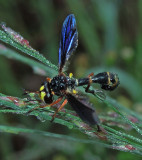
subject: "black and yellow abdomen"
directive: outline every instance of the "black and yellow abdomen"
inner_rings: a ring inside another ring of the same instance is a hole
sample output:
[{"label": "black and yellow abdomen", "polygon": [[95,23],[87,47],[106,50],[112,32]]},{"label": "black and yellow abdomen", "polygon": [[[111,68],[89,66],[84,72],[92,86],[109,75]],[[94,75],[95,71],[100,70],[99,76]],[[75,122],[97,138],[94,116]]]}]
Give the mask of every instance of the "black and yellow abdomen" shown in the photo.
[{"label": "black and yellow abdomen", "polygon": [[115,89],[120,84],[119,79],[117,74],[109,72],[104,72],[100,73],[96,75],[93,77],[92,76],[92,81],[93,83],[97,83],[101,84],[101,88],[105,90],[110,90],[111,91]]}]

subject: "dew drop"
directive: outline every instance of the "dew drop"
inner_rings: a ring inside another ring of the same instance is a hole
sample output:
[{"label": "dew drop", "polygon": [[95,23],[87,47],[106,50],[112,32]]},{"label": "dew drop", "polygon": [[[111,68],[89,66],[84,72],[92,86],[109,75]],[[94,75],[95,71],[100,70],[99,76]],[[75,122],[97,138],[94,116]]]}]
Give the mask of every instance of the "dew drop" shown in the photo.
[{"label": "dew drop", "polygon": [[37,119],[38,119],[42,122],[43,122],[47,121],[42,117],[38,115],[37,117],[36,115]]}]

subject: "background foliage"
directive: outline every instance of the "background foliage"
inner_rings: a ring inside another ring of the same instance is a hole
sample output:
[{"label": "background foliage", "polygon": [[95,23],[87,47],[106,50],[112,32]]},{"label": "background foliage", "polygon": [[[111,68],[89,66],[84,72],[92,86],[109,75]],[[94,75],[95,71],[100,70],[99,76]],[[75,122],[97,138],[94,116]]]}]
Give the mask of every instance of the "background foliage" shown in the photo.
[{"label": "background foliage", "polygon": [[[81,77],[86,76],[92,71],[96,73],[107,70],[117,72],[120,78],[121,84],[118,89],[111,93],[106,93],[110,96],[116,99],[121,104],[126,107],[123,109],[127,111],[129,110],[134,111],[136,117],[140,120],[142,111],[142,73],[141,75],[142,64],[141,60],[142,56],[141,52],[142,48],[142,40],[141,36],[142,30],[142,4],[141,0],[122,0],[94,0],[78,1],[74,0],[70,1],[64,0],[52,0],[54,1],[46,0],[36,1],[32,0],[28,1],[20,0],[0,0],[0,21],[6,23],[6,25],[18,32],[26,39],[30,42],[30,45],[41,53],[50,61],[54,64],[57,64],[58,60],[59,37],[63,21],[68,14],[73,13],[76,18],[79,35],[79,45],[71,61],[69,71],[73,72],[75,77]],[[66,139],[55,139],[55,137],[45,137],[40,134],[29,134],[23,133],[19,135],[4,133],[2,131],[0,138],[0,159],[26,159],[91,159],[126,159],[141,159],[141,157],[128,153],[107,149],[100,145],[81,143],[77,141],[69,141]],[[42,65],[34,61],[27,61],[30,59],[12,47],[3,43],[3,44],[9,48],[5,53],[1,44],[0,49],[0,92],[7,95],[22,97],[22,87],[28,90],[35,91],[39,89],[40,85],[45,79],[45,74],[38,70],[35,66]],[[31,129],[47,131],[54,133],[84,138],[85,135],[76,130],[71,130],[65,126],[47,121],[43,122],[43,123],[34,117],[30,116],[11,114],[3,114],[1,111],[0,115],[1,131],[7,130],[2,126],[13,126],[21,128],[31,128]],[[101,103],[93,97],[89,97],[96,107],[97,113],[99,113],[102,120],[104,115],[113,113],[112,108],[107,107],[106,103]],[[119,126],[119,123],[108,123],[108,126],[110,126],[121,131],[127,126]],[[15,52],[19,52],[21,57],[12,59],[10,58],[10,54],[15,54]],[[129,127],[126,133],[134,135],[135,137],[135,132]],[[10,127],[8,132],[19,133],[19,131]],[[54,71],[50,73],[49,69],[47,68],[48,76],[52,76],[57,73]],[[34,63],[34,66],[29,66]],[[30,65],[23,64],[25,63]]]}]

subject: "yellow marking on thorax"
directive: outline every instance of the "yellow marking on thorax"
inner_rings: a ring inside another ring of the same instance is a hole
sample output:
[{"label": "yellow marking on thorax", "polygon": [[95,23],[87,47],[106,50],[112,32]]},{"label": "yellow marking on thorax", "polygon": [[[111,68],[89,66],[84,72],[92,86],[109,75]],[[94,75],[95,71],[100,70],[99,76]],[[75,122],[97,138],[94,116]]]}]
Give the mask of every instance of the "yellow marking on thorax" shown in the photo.
[{"label": "yellow marking on thorax", "polygon": [[73,89],[72,92],[73,94],[77,94],[78,93],[77,90]]},{"label": "yellow marking on thorax", "polygon": [[40,87],[40,91],[43,91],[44,89],[44,85]]},{"label": "yellow marking on thorax", "polygon": [[73,73],[70,73],[69,76],[71,79],[73,77]]},{"label": "yellow marking on thorax", "polygon": [[78,79],[77,80],[76,78],[75,83],[78,87]]},{"label": "yellow marking on thorax", "polygon": [[44,96],[45,98],[46,94],[43,90],[40,94],[41,101],[42,99],[44,102]]},{"label": "yellow marking on thorax", "polygon": [[52,91],[51,90],[52,95],[54,95],[56,94]]}]

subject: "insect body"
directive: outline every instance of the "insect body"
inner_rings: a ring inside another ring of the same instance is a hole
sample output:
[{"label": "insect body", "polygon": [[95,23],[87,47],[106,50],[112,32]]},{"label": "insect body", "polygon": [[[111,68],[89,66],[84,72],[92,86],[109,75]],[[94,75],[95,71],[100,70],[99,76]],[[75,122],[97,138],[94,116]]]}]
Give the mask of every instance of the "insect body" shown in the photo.
[{"label": "insect body", "polygon": [[[71,78],[68,76],[63,75],[65,74],[58,75],[52,79],[51,79],[47,82],[46,80],[44,83],[41,87],[40,90],[41,91],[40,94],[41,99],[45,101],[45,102],[50,104],[53,100],[53,96],[54,94],[58,96],[63,96],[68,92],[74,94],[75,94],[78,92],[74,89],[79,86],[89,85],[91,83],[97,83],[101,84],[101,88],[103,89],[112,91],[113,90],[118,86],[119,82],[119,80],[116,74],[108,72],[102,72],[91,78],[90,77],[86,78],[77,79]],[[90,91],[88,90],[85,91],[88,92],[90,93]],[[42,98],[43,97],[45,98]]]},{"label": "insect body", "polygon": [[[112,73],[108,72],[103,72],[96,75],[95,76],[92,72],[87,78],[74,79],[72,73],[70,73],[67,77],[63,72],[64,68],[65,70],[66,63],[69,59],[74,50],[77,48],[78,42],[78,35],[75,18],[74,15],[70,14],[72,15],[67,16],[63,24],[61,35],[59,50],[59,74],[52,79],[48,78],[46,80],[42,85],[40,88],[39,94],[42,101],[44,101],[47,105],[40,107],[45,107],[54,105],[58,103],[64,98],[66,98],[65,99],[61,105],[55,113],[52,118],[52,122],[53,121],[56,115],[56,113],[60,111],[64,106],[67,102],[68,102],[80,117],[83,121],[87,122],[90,125],[95,125],[99,126],[99,119],[96,113],[94,108],[92,106],[87,100],[86,98],[79,96],[78,92],[76,91],[76,87],[88,85],[85,89],[85,91],[89,93],[94,94],[96,93],[96,91],[90,89],[91,83],[96,83],[100,84],[102,89],[107,90],[114,90],[119,84],[119,80],[117,74]],[[53,101],[54,95],[59,96],[58,100]]]}]

